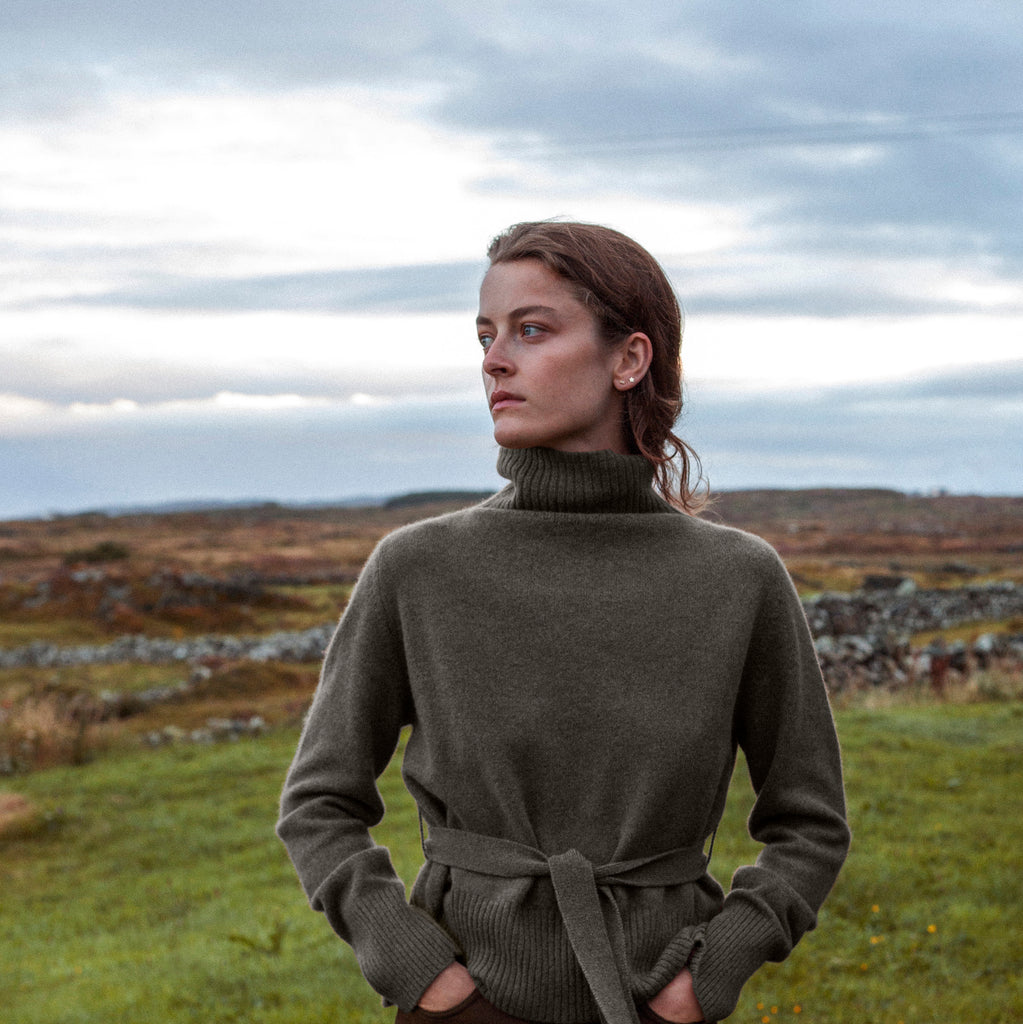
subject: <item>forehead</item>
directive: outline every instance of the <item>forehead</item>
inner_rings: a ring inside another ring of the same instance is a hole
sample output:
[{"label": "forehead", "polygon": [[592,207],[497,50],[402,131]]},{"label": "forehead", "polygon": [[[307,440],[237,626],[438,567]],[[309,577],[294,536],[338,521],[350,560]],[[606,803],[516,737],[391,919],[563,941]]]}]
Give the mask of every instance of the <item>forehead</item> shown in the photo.
[{"label": "forehead", "polygon": [[542,305],[557,309],[568,315],[580,312],[589,313],[579,300],[571,283],[562,278],[537,259],[525,259],[494,264],[488,269],[480,288],[480,313],[490,315],[494,313],[507,312],[522,306]]}]

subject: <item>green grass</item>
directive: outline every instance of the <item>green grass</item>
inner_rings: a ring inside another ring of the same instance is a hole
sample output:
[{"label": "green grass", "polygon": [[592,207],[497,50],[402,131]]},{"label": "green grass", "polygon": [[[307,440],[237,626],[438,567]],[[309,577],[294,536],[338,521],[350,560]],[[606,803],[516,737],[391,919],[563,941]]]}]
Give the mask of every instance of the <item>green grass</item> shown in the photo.
[{"label": "green grass", "polygon": [[[0,928],[4,937],[0,985],[4,1024],[246,1021],[255,1024],[366,1024],[392,1018],[362,981],[352,954],[306,905],[282,848],[272,834],[279,788],[296,739],[293,730],[215,748],[183,747],[113,753],[81,768],[53,769],[0,783],[34,801],[45,813],[33,836],[0,841]],[[839,712],[854,838],[853,852],[818,925],[784,965],[768,965],[750,982],[732,1021],[871,1024],[968,1021],[1007,1024],[1023,1020],[1023,926],[1019,912],[1018,852],[1023,845],[1019,768],[1023,754],[1023,705],[1014,704],[904,707]],[[390,813],[377,835],[392,848],[399,871],[410,880],[420,860],[415,815],[393,764],[382,784]],[[714,871],[723,879],[755,852],[742,827],[750,801],[740,769],[714,852]]]},{"label": "green grass", "polygon": [[53,819],[35,838],[5,844],[0,855],[0,927],[11,942],[0,964],[6,1024],[93,1022],[337,1021],[339,1007],[345,1007],[344,1022],[379,1021],[379,1001],[362,983],[351,953],[333,937],[321,917],[307,909],[282,847],[272,834],[277,794],[296,738],[293,732],[211,748],[187,746],[106,758],[80,769],[56,769],[17,779],[17,790],[42,806]]},{"label": "green grass", "polygon": [[301,606],[293,608],[256,608],[252,609],[253,632],[270,632],[282,630],[301,630],[336,621],[346,604],[352,589],[351,584],[304,584],[269,587],[268,592],[301,602]]},{"label": "green grass", "polygon": [[756,1003],[763,1003],[771,1020],[796,1019],[791,1007],[801,1005],[800,1022],[957,1022],[980,1019],[1003,1024],[1023,1020],[1023,926],[1019,914],[1018,856],[1023,838],[1023,805],[1019,793],[1019,767],[1023,753],[1023,705],[909,706],[839,714],[854,842],[848,863],[821,915],[818,930],[809,935],[786,964],[766,966],[748,986],[734,1020],[759,1021]]},{"label": "green grass", "polygon": [[120,693],[134,693],[156,687],[174,684],[189,678],[190,666],[182,663],[144,665],[121,662],[110,664],[94,664],[46,667],[27,667],[0,669],[0,697],[12,698],[50,686],[89,690],[97,695],[105,691]]},{"label": "green grass", "polygon": [[1014,616],[1006,619],[994,620],[975,620],[958,624],[952,627],[925,631],[911,635],[910,642],[914,648],[922,648],[939,638],[950,644],[956,641],[962,641],[969,644],[975,641],[978,636],[988,633],[999,634],[1017,634],[1023,632],[1023,616]]},{"label": "green grass", "polygon": [[71,617],[51,616],[47,618],[28,618],[24,621],[17,621],[12,617],[7,617],[0,625],[0,648],[14,648],[28,645],[34,642],[41,642],[67,646],[108,643],[112,638],[111,634],[98,623]]}]

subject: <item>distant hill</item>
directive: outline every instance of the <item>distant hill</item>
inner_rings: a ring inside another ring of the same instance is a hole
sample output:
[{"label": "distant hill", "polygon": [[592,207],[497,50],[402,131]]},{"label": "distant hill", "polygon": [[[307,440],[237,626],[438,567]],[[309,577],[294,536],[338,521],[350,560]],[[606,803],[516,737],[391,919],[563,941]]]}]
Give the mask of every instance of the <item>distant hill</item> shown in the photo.
[{"label": "distant hill", "polygon": [[385,496],[370,495],[341,499],[300,502],[286,502],[252,497],[241,499],[189,499],[143,504],[106,506],[79,512],[54,514],[51,518],[71,517],[79,515],[106,515],[113,516],[136,515],[154,515],[201,512],[269,510],[279,509],[358,508],[382,507],[389,499]]},{"label": "distant hill", "polygon": [[816,489],[773,490],[769,489],[716,492],[704,517],[760,532],[785,534],[826,528],[831,532],[952,536],[958,534],[973,536],[998,534],[1023,546],[1023,497],[938,494],[912,494],[881,488],[820,488]]},{"label": "distant hill", "polygon": [[426,505],[445,504],[455,503],[468,505],[484,500],[492,495],[494,491],[475,491],[448,490],[444,491],[431,491],[413,492],[391,498],[383,503],[383,507],[389,510],[414,508]]},{"label": "distant hill", "polygon": [[[1023,496],[987,496],[947,494],[911,494],[884,488],[814,488],[810,489],[752,489],[714,492],[701,517],[755,532],[787,547],[809,534],[926,537],[982,536],[997,542],[1001,550],[1023,550]],[[250,522],[332,520],[338,517],[366,517],[375,524],[403,521],[474,504],[491,495],[493,491],[446,489],[385,496],[364,496],[333,501],[283,502],[256,499],[245,501],[206,500],[117,507],[39,517],[43,521],[84,524],[88,520],[122,520],[131,517],[153,518],[208,515],[222,524],[232,520]]]}]

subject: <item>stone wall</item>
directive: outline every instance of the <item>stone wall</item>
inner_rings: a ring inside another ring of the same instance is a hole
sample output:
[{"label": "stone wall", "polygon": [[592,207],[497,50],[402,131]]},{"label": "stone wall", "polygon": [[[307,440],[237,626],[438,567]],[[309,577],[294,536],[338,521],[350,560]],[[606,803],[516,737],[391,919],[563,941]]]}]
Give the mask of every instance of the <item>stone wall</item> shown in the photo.
[{"label": "stone wall", "polygon": [[[944,644],[940,639],[922,648],[912,649],[907,638],[914,633],[948,630],[968,622],[999,622],[1023,616],[1023,587],[1006,582],[941,590],[917,589],[907,580],[889,589],[860,591],[850,594],[823,594],[803,602],[829,688],[835,691],[864,686],[898,687],[923,681],[940,687],[949,672],[965,673],[994,666],[1023,672],[1023,633],[982,633],[970,644]],[[205,658],[272,660],[291,662],[319,662],[335,627],[333,622],[302,631],[255,636],[210,635],[188,639],[170,639],[128,635],[101,645],[60,646],[42,642],[0,651],[0,667],[49,667],[130,662],[147,663],[195,662]]]}]

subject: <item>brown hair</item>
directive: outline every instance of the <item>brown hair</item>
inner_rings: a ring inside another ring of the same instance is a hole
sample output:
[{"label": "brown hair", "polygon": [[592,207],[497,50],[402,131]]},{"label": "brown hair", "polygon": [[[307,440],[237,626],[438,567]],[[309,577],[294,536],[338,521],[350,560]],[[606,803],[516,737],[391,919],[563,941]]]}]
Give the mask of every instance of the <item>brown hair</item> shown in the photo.
[{"label": "brown hair", "polygon": [[602,226],[575,222],[545,221],[514,224],[491,242],[487,254],[492,264],[534,258],[575,286],[579,299],[592,311],[604,339],[613,344],[638,331],[649,336],[654,354],[649,369],[637,386],[624,393],[627,435],[635,452],[645,457],[654,467],[656,488],[669,502],[694,515],[704,504],[703,494],[697,490],[701,474],[700,460],[693,449],[672,431],[683,407],[681,361],[682,315],[675,292],[659,264],[644,248],[623,233]]}]

